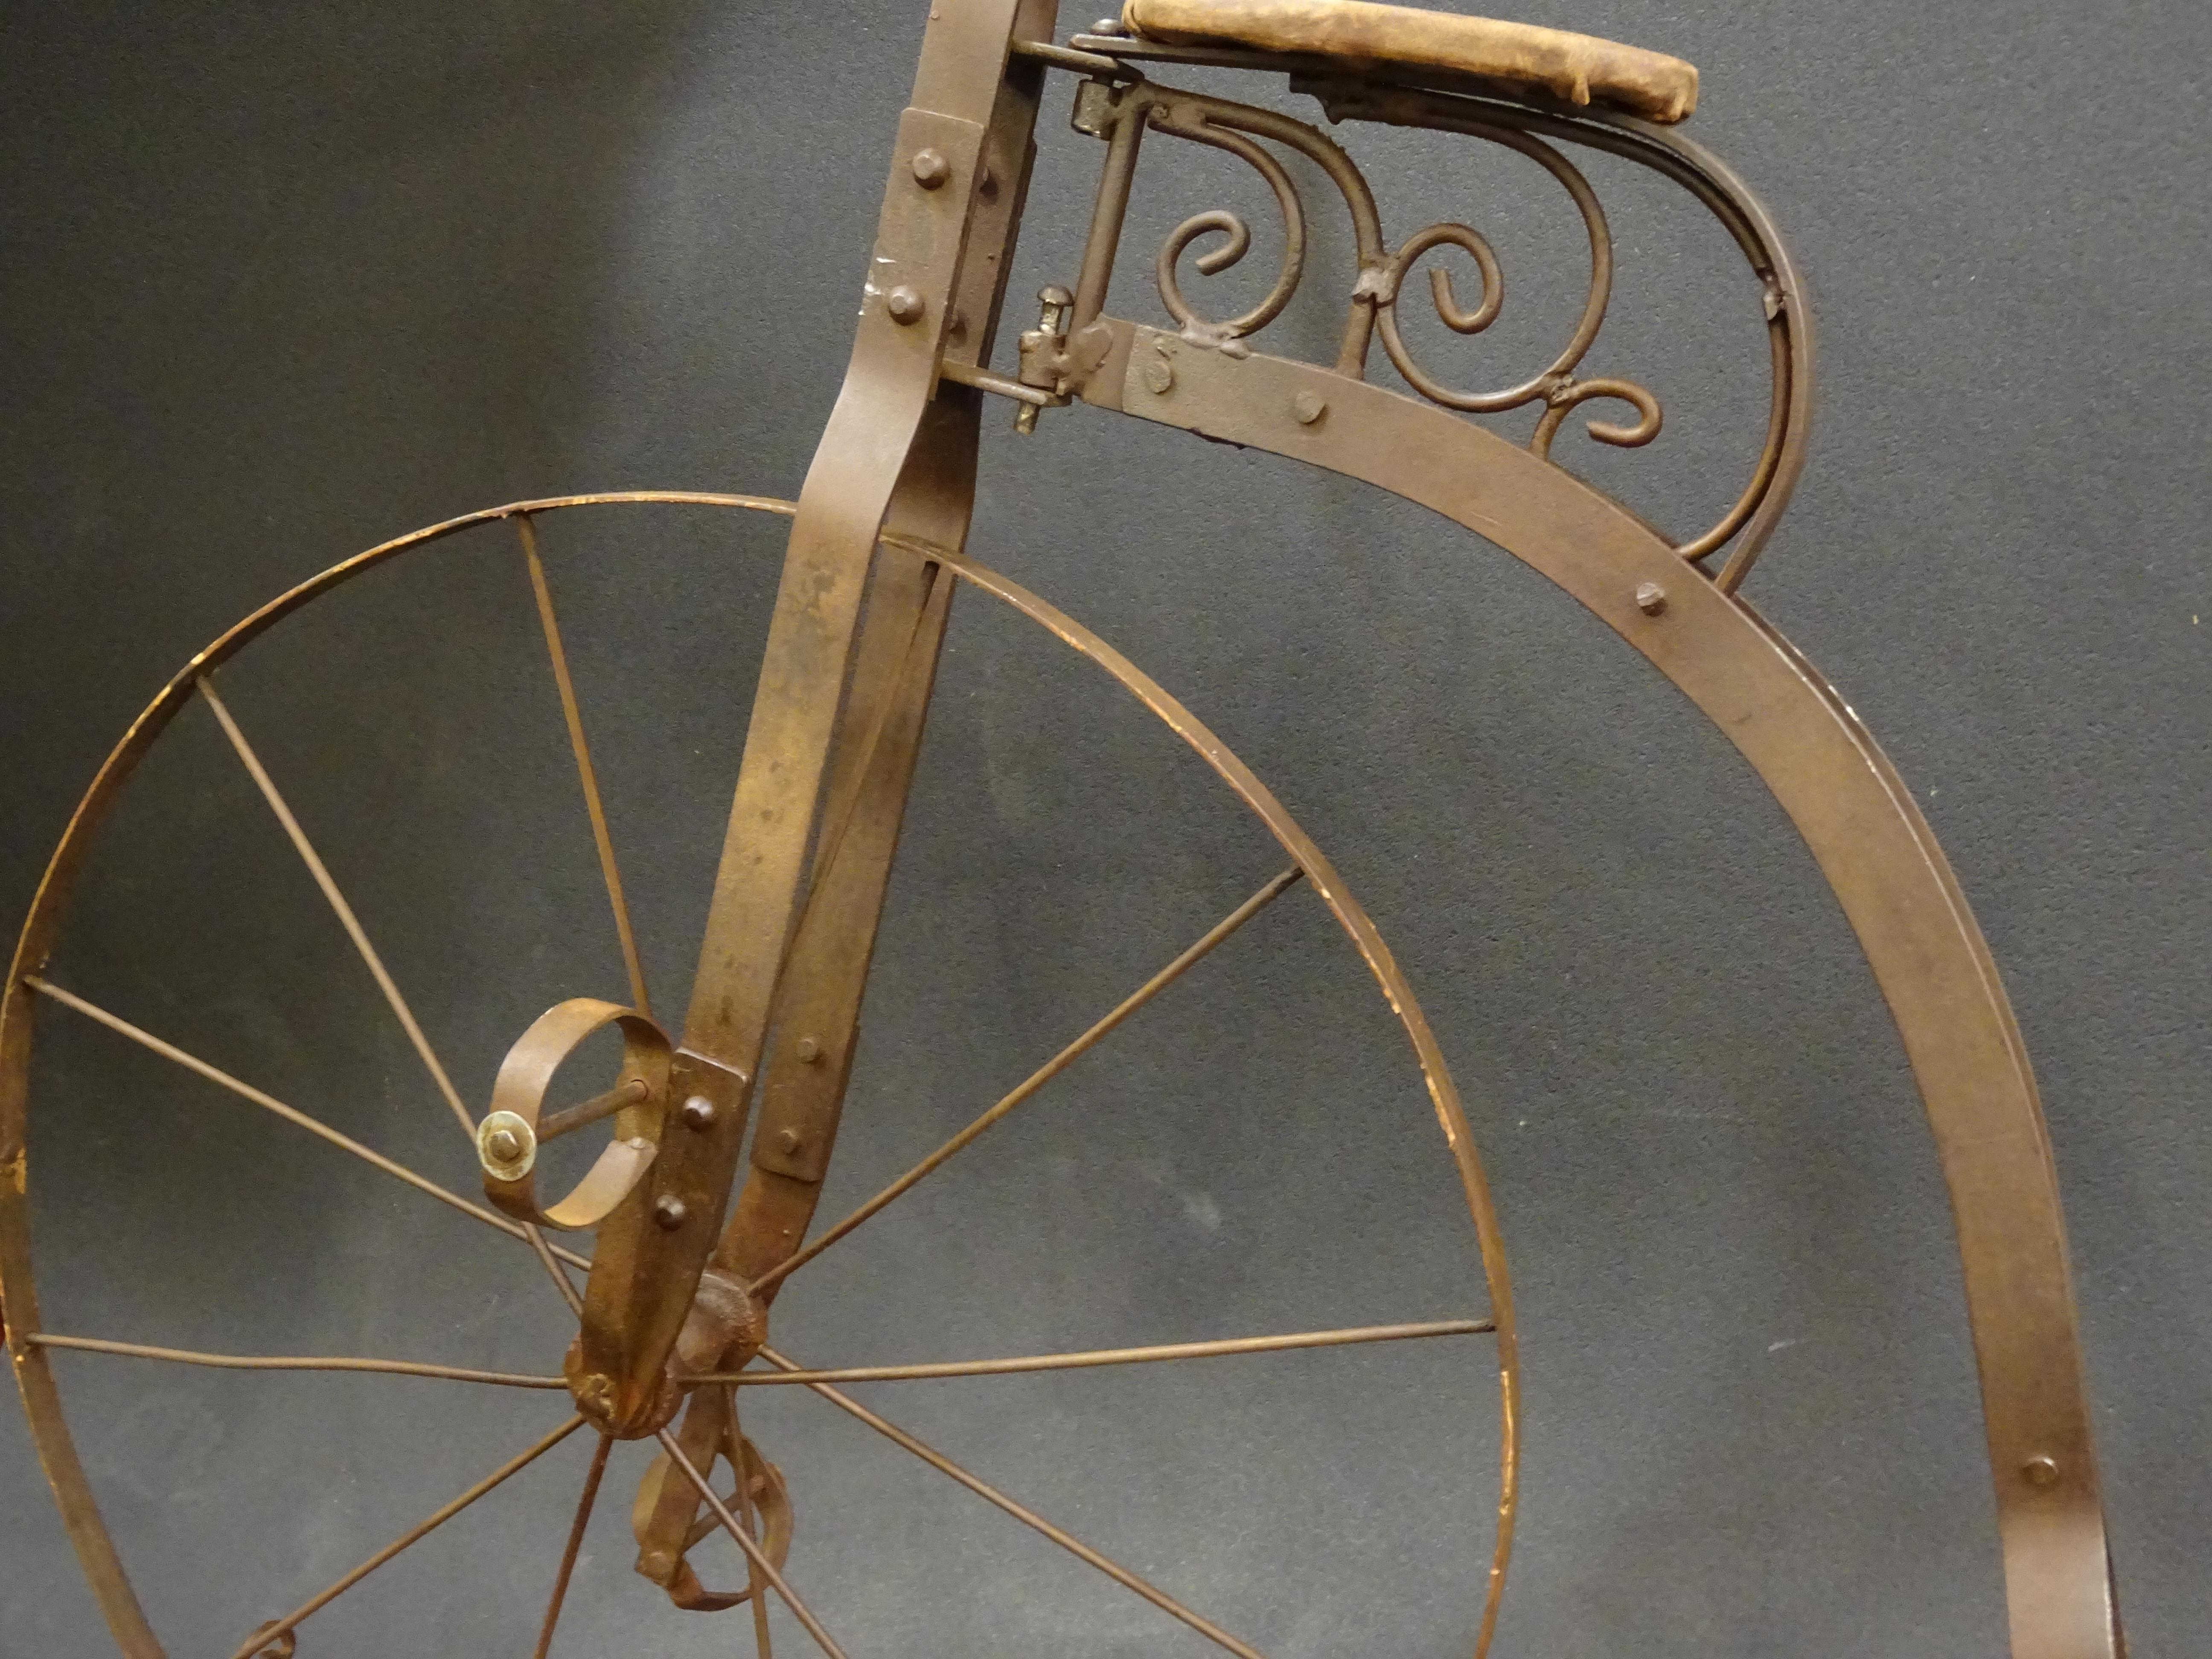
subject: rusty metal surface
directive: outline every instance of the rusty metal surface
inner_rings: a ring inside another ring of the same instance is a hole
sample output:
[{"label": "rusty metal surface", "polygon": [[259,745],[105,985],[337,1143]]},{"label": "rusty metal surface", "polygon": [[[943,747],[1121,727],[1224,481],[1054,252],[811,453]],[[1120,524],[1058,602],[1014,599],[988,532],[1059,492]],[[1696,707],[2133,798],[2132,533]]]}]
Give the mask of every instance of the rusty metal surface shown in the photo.
[{"label": "rusty metal surface", "polygon": [[[1675,683],[1750,761],[1802,833],[1852,923],[1898,1024],[1922,1092],[1952,1198],[1980,1375],[2016,1659],[2082,1659],[2120,1651],[2057,1187],[2041,1111],[2016,1026],[1986,947],[1935,840],[1887,762],[1835,692],[1747,605],[1699,577],[1650,529],[1601,495],[1495,435],[1412,399],[1301,363],[1194,349],[1176,335],[1130,325],[1132,368],[1123,386],[1102,392],[1133,414],[1358,477],[1438,512],[1527,562],[1577,598]],[[1176,365],[1172,386],[1155,392],[1133,368],[1164,348]],[[1327,398],[1329,419],[1307,424],[1294,409],[1302,393]],[[1667,603],[1654,613],[1638,596],[1647,585],[1662,587]]]},{"label": "rusty metal surface", "polygon": [[[1269,183],[1283,217],[1284,257],[1267,299],[1238,318],[1202,318],[1182,292],[1178,261],[1203,234],[1226,238],[1194,262],[1206,275],[1233,267],[1251,246],[1250,229],[1238,215],[1218,210],[1191,216],[1170,233],[1154,263],[1158,296],[1185,340],[1240,354],[1310,279],[1304,269],[1307,210],[1289,175],[1255,137],[1268,139],[1313,161],[1340,197],[1354,242],[1352,267],[1334,274],[1346,317],[1335,370],[1362,380],[1376,332],[1393,366],[1426,398],[1461,411],[1494,414],[1538,403],[1545,409],[1528,445],[1543,459],[1569,413],[1594,399],[1629,403],[1636,422],[1593,422],[1585,429],[1595,441],[1633,448],[1656,440],[1663,425],[1660,399],[1646,387],[1617,375],[1583,376],[1578,368],[1598,338],[1613,293],[1613,238],[1606,214],[1587,178],[1547,140],[1589,148],[1635,162],[1681,186],[1710,211],[1740,247],[1759,282],[1770,356],[1770,404],[1765,440],[1738,499],[1716,524],[1674,544],[1693,564],[1729,550],[1714,580],[1732,592],[1751,568],[1789,504],[1809,441],[1814,393],[1814,342],[1810,314],[1794,263],[1764,208],[1731,171],[1701,147],[1661,125],[1564,104],[1526,104],[1468,83],[1442,89],[1347,72],[1328,59],[1250,53],[1211,54],[1206,61],[1290,74],[1293,89],[1315,99],[1331,122],[1370,122],[1456,133],[1524,154],[1559,181],[1582,218],[1591,255],[1586,301],[1567,341],[1548,363],[1513,384],[1483,392],[1453,388],[1414,358],[1398,326],[1405,283],[1423,259],[1447,246],[1474,260],[1482,285],[1476,305],[1462,307],[1443,268],[1428,268],[1430,295],[1440,320],[1459,335],[1480,334],[1500,315],[1504,291],[1500,263],[1478,228],[1449,222],[1417,229],[1393,251],[1385,245],[1376,196],[1344,145],[1310,125],[1267,109],[1155,83],[1129,68],[1084,83],[1075,124],[1108,143],[1076,294],[1073,328],[1085,349],[1063,352],[1054,386],[1112,407],[1118,376],[1097,371],[1118,344],[1100,320],[1146,130],[1234,153]],[[1083,37],[1110,52],[1132,46],[1107,37]]]},{"label": "rusty metal surface", "polygon": [[[736,1390],[769,1382],[811,1390],[1227,1650],[1258,1659],[1248,1644],[829,1385],[1176,1361],[1450,1334],[1494,1338],[1502,1417],[1498,1522],[1474,1653],[1494,1637],[1518,1516],[1522,1375],[1502,1227],[1449,1069],[1415,994],[1372,921],[1281,803],[1193,713],[1093,632],[965,552],[985,398],[1016,404],[1020,431],[1071,399],[1361,478],[1472,530],[1550,577],[1658,668],[1737,745],[1796,823],[1858,935],[1917,1075],[1954,1206],[1985,1415],[2015,1659],[2115,1659],[2122,1652],[2054,1171],[2032,1075],[1990,956],[1923,818],[1848,705],[1736,592],[1790,500],[1810,431],[1813,341],[1798,276],[1765,211],[1720,161],[1662,128],[1449,73],[1097,34],[1053,46],[1050,0],[947,0],[932,12],[911,103],[901,119],[848,372],[799,501],[661,491],[554,498],[473,514],[374,548],[266,606],[192,660],[124,737],[80,806],[42,882],[0,1000],[0,1298],[9,1356],[64,1520],[118,1644],[133,1659],[161,1654],[102,1525],[46,1360],[53,1347],[231,1369],[368,1370],[573,1393],[580,1414],[238,1650],[289,1652],[297,1624],[583,1425],[600,1431],[538,1641],[548,1650],[613,1440],[653,1437],[661,1449],[632,1504],[640,1571],[695,1612],[750,1604],[762,1659],[771,1590],[833,1659],[840,1648],[787,1581],[793,1510],[781,1475],[738,1429]],[[805,1369],[767,1343],[768,1307],[790,1275],[958,1153],[1218,943],[1299,880],[1313,887],[1367,966],[1414,1054],[1474,1225],[1489,1306],[1487,1316],[987,1360]],[[994,596],[1109,673],[1194,750],[1288,851],[1291,867],[974,1122],[840,1223],[806,1240],[839,1131],[872,954],[956,580]],[[562,1002],[515,1043],[478,1123],[210,677],[270,625],[392,556],[501,519],[516,524],[635,1003]],[[580,1317],[562,1380],[422,1362],[236,1357],[42,1332],[33,1275],[25,1151],[34,997],[66,1007],[532,1247]],[[183,703],[204,698],[477,1150],[496,1215],[41,975],[86,846],[116,794]],[[656,1027],[531,515],[571,507],[649,501],[769,511],[793,520],[681,1046]],[[1613,235],[1597,193],[1559,143],[1625,157],[1687,190],[1736,241],[1760,283],[1771,380],[1765,441],[1734,506],[1707,530],[1672,539],[1554,464],[1552,449],[1576,409],[1612,399],[1635,418],[1585,424],[1597,442],[1639,447],[1661,435],[1661,399],[1622,374],[1583,373],[1613,295]],[[1152,83],[1133,64],[1167,61],[1285,74],[1334,121],[1428,128],[1513,149],[1567,192],[1589,247],[1589,287],[1565,344],[1509,385],[1470,392],[1413,356],[1398,313],[1417,269],[1447,330],[1478,335],[1500,314],[1504,272],[1480,228],[1438,222],[1389,242],[1375,196],[1344,143],[1278,111]],[[1183,258],[1212,275],[1245,257],[1250,228],[1218,209],[1184,219],[1152,261],[1165,328],[1107,313],[1122,227],[1148,132],[1228,153],[1259,173],[1282,215],[1281,259],[1265,297],[1233,317],[1209,317],[1183,287]],[[1105,144],[1087,243],[1072,288],[1049,287],[1012,377],[990,365],[1035,153],[1030,135],[1050,70],[1080,76],[1074,125]],[[1251,343],[1312,283],[1334,283],[1345,320],[1329,364],[1260,355]],[[626,1039],[616,1086],[565,1111],[544,1112],[546,1084],[578,1042],[611,1023]],[[538,1143],[611,1117],[614,1140],[568,1200],[541,1206],[532,1183]],[[1340,197],[1352,234],[1350,266],[1324,276],[1297,178],[1279,151],[1303,158]],[[687,1556],[719,1528],[747,1561],[744,1589],[708,1589]],[[1461,417],[1540,407],[1525,446]],[[592,1256],[547,1247],[538,1224],[597,1229]],[[1417,399],[1365,381],[1375,338]],[[1434,261],[1449,252],[1472,262],[1481,289],[1469,300]],[[743,1192],[729,1202],[760,1096]],[[719,1458],[738,1480],[726,1499],[711,1480]],[[560,1262],[589,1268],[580,1298]]]},{"label": "rusty metal surface", "polygon": [[588,1289],[579,1374],[612,1379],[612,1419],[633,1433],[648,1426],[665,1383],[665,1366],[723,1214],[802,890],[874,550],[938,383],[936,361],[963,321],[954,308],[971,223],[988,191],[983,149],[1020,9],[1013,0],[975,0],[935,17],[925,38],[913,101],[901,120],[851,362],[799,499],[761,671],[673,1085],[678,1098],[704,1092],[721,1109],[709,1129],[672,1139],[639,1193],[679,1204],[689,1222],[678,1227],[651,1225],[642,1206],[618,1209],[602,1231],[602,1252]]}]

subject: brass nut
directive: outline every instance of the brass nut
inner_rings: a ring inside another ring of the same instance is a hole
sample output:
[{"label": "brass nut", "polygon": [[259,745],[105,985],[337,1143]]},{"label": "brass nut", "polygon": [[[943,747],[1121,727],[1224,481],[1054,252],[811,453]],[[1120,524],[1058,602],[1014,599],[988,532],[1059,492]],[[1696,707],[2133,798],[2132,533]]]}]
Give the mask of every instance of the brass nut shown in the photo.
[{"label": "brass nut", "polygon": [[1327,403],[1318,393],[1306,389],[1296,394],[1292,406],[1296,418],[1302,424],[1311,425],[1319,421],[1327,411]]},{"label": "brass nut", "polygon": [[533,1168],[537,1149],[536,1137],[528,1121],[517,1113],[503,1109],[489,1113],[477,1127],[477,1146],[480,1164],[486,1174],[496,1180],[511,1182],[521,1180]]},{"label": "brass nut", "polygon": [[941,186],[950,176],[950,164],[941,152],[933,148],[924,148],[915,154],[911,161],[911,172],[915,181],[925,190],[934,190]]},{"label": "brass nut", "polygon": [[688,1216],[688,1207],[681,1199],[672,1194],[665,1194],[655,1200],[653,1213],[655,1224],[664,1231],[676,1231],[683,1225]]},{"label": "brass nut", "polygon": [[902,325],[910,325],[921,319],[925,313],[926,307],[921,295],[911,286],[902,284],[892,288],[885,297],[886,309],[894,321]]},{"label": "brass nut", "polygon": [[1635,600],[1638,609],[1646,616],[1657,617],[1667,609],[1668,599],[1664,588],[1657,582],[1645,581],[1636,589]]},{"label": "brass nut", "polygon": [[695,1095],[687,1098],[679,1108],[678,1115],[686,1127],[696,1132],[702,1132],[711,1127],[716,1120],[717,1113],[714,1103],[704,1096]]}]

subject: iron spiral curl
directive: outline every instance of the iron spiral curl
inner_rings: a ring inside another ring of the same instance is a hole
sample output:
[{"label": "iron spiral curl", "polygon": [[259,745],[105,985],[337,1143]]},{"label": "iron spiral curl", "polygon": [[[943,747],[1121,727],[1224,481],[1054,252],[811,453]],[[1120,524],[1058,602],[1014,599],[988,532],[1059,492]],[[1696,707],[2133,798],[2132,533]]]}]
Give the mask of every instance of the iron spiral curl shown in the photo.
[{"label": "iron spiral curl", "polygon": [[1304,274],[1306,240],[1304,213],[1297,189],[1281,164],[1257,143],[1232,130],[1208,123],[1204,112],[1186,100],[1152,105],[1147,114],[1155,128],[1231,153],[1259,172],[1273,190],[1283,217],[1285,246],[1277,281],[1261,303],[1240,316],[1218,322],[1201,319],[1183,295],[1176,274],[1177,263],[1196,238],[1212,233],[1225,234],[1229,240],[1197,257],[1194,263],[1201,273],[1213,275],[1239,264],[1250,247],[1249,227],[1237,214],[1222,210],[1206,210],[1185,220],[1165,240],[1156,260],[1155,275],[1163,304],[1187,337],[1231,349],[1239,339],[1264,327],[1281,313],[1297,289]]}]

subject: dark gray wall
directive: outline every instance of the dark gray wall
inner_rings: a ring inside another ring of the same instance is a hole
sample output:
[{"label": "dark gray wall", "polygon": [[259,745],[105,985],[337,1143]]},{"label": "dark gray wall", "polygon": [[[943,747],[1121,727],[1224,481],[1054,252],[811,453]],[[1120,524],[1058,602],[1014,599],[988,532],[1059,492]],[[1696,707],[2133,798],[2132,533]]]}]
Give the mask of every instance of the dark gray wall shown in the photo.
[{"label": "dark gray wall", "polygon": [[[1940,1184],[1899,1049],[1832,901],[1778,813],[1723,740],[1595,624],[1522,568],[1397,504],[1285,465],[1077,410],[1022,441],[994,411],[976,550],[1059,599],[1173,685],[1272,779],[1376,914],[1422,991],[1492,1167],[1526,1323],[1528,1498],[1500,1652],[1571,1655],[1998,1655],[2002,1611],[1966,1339]],[[1,894],[11,925],[97,758],[161,678],[272,592],[374,539],[477,506],[573,488],[796,489],[841,372],[885,155],[923,19],[915,3],[15,9],[0,57],[6,127]],[[2067,1199],[2122,1588],[2139,1652],[2196,1652],[2211,1620],[2212,1140],[2204,1126],[2208,591],[2204,62],[2197,0],[1965,9],[1545,0],[1518,14],[1677,51],[1704,70],[1695,132],[1734,159],[1786,228],[1815,285],[1825,349],[1821,426],[1796,510],[1748,591],[1834,677],[1896,757],[1959,868],[2002,963],[2045,1089]],[[778,1334],[811,1361],[945,1357],[1437,1316],[1481,1305],[1463,1213],[1401,1048],[1349,954],[1296,895],[1036,1103],[816,1269],[779,1308]],[[836,1212],[965,1119],[1275,867],[1262,838],[1112,687],[979,598],[963,599],[829,1208]],[[884,1386],[872,1398],[917,1430],[1275,1654],[1466,1651],[1487,1531],[1496,1424],[1486,1350],[1436,1345],[979,1384]],[[497,532],[358,583],[271,637],[228,677],[234,703],[414,999],[465,1090],[555,998],[620,987],[515,554]],[[516,1252],[107,1035],[59,1014],[43,1021],[33,1188],[53,1328],[243,1352],[371,1352],[550,1370],[558,1306]],[[113,1527],[176,1653],[221,1652],[541,1431],[558,1402],[441,1384],[222,1374],[58,1360]],[[473,1180],[465,1148],[216,732],[198,710],[181,720],[103,841],[56,974],[453,1185]],[[547,525],[562,602],[660,1002],[682,994],[778,544],[775,524],[666,514]],[[809,1398],[772,1399],[748,1414],[793,1480],[801,1520],[790,1569],[854,1656],[1205,1645]],[[1624,270],[1616,321],[1592,362],[1653,386],[1668,435],[1636,455],[1560,454],[1660,521],[1686,529],[1735,487],[1761,401],[1753,296],[1694,210],[1620,168],[1596,167]],[[303,1654],[521,1651],[549,1580],[582,1452],[566,1449],[307,1629]],[[1524,373],[1576,305],[1573,228],[1523,162],[1364,131],[1392,234],[1467,217],[1493,234],[1509,274],[1508,320],[1429,350],[1470,377]],[[102,1651],[27,1437],[0,1413],[0,1650]],[[593,1532],[561,1650],[727,1653],[744,1615],[682,1616],[627,1571],[623,1461]],[[1069,273],[1091,143],[1053,94],[1017,295]],[[1156,155],[1120,307],[1154,314],[1140,277],[1157,231],[1250,180]],[[1284,349],[1321,337],[1320,311],[1283,324]]]}]

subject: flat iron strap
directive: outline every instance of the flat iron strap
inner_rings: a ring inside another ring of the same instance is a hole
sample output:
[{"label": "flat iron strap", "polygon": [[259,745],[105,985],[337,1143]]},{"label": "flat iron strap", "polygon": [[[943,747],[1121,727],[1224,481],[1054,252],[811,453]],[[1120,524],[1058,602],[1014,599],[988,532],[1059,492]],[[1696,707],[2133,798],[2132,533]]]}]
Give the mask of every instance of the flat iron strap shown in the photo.
[{"label": "flat iron strap", "polygon": [[1698,70],[1683,60],[1600,39],[1524,24],[1352,0],[1125,0],[1123,26],[1146,39],[1170,43],[1229,42],[1270,52],[1310,54],[1447,70],[1541,88],[1577,104],[1601,102],[1666,124],[1680,123],[1695,110]]}]

